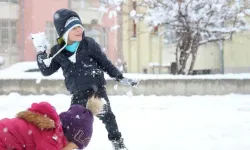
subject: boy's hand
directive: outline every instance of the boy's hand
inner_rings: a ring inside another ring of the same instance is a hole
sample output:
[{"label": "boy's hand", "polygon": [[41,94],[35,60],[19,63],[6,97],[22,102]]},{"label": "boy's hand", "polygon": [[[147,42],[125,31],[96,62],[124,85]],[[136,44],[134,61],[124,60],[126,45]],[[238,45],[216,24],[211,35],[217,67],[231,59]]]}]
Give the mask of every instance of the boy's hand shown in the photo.
[{"label": "boy's hand", "polygon": [[117,79],[118,82],[124,85],[127,85],[136,86],[140,83],[139,82],[138,80],[135,80],[127,78],[123,78],[121,79]]},{"label": "boy's hand", "polygon": [[33,43],[34,46],[37,52],[37,53],[46,51],[47,49],[47,52],[50,48],[50,45],[47,39],[47,37],[44,32],[38,32],[40,33],[32,34],[31,35]]}]

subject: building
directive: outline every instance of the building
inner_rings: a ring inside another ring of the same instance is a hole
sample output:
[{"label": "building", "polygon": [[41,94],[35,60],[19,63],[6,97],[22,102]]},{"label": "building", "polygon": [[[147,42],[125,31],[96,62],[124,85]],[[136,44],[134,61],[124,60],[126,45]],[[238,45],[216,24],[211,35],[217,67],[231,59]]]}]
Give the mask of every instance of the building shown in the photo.
[{"label": "building", "polygon": [[18,0],[8,0],[10,1],[4,0],[0,0],[0,46],[0,55],[1,57],[4,61],[4,66],[10,64],[19,60],[19,55],[17,47],[17,29],[19,14],[19,9]]},{"label": "building", "polygon": [[[141,6],[137,6],[137,4],[140,0],[135,1],[129,0],[123,4],[122,9],[122,25],[121,23],[122,29],[122,49],[124,57],[124,63],[126,63],[128,72],[139,73],[148,72],[148,73],[152,72],[153,67],[159,64],[164,65],[163,59],[162,55],[164,50],[163,40],[163,36],[159,35],[160,30],[156,26],[153,31],[149,31],[149,27],[142,21],[134,19],[131,19],[130,12],[134,9],[138,15],[145,13],[146,8]],[[167,72],[165,68],[165,70],[161,70]]]},{"label": "building", "polygon": [[[176,62],[176,54],[175,56],[176,44],[165,44],[163,38],[160,33],[161,33],[162,27],[155,27],[153,31],[148,31],[149,27],[142,21],[135,22],[129,15],[132,10],[135,10],[139,15],[144,13],[147,9],[145,7],[137,6],[137,3],[142,0],[127,0],[122,9],[122,49],[124,56],[124,60],[127,64],[128,72],[139,73],[147,72],[150,73],[170,73],[169,69],[172,62]],[[200,46],[198,52],[196,61],[194,66],[194,70],[199,71],[206,71],[212,73],[235,73],[250,72],[250,58],[249,60],[250,53],[248,49],[250,45],[248,41],[250,38],[249,32],[244,32],[233,36],[233,40],[230,40],[223,43],[211,43],[204,45]],[[188,61],[189,64],[192,61]]]},{"label": "building", "polygon": [[5,61],[4,66],[6,67],[17,62],[24,61],[32,61],[36,60],[36,52],[33,46],[30,34],[40,32],[46,32],[47,35],[51,44],[52,45],[56,43],[56,39],[58,36],[54,27],[53,20],[53,15],[55,11],[61,8],[69,8],[79,13],[85,28],[85,33],[86,35],[94,38],[101,46],[111,60],[115,63],[117,58],[116,52],[117,50],[117,31],[111,31],[112,26],[116,24],[116,17],[108,18],[108,12],[104,13],[96,10],[102,5],[102,1],[94,0],[57,0],[53,1],[49,0],[0,0],[0,45],[1,43],[0,52],[0,56],[4,58]]},{"label": "building", "polygon": [[[55,44],[57,36],[53,23],[53,15],[56,10],[62,8],[69,8],[74,10],[79,13],[85,28],[86,35],[92,37],[98,42],[107,55],[119,68],[123,68],[124,72],[137,73],[169,73],[170,64],[175,61],[175,45],[165,44],[161,33],[162,27],[156,26],[150,32],[148,26],[141,20],[137,20],[131,19],[130,14],[131,10],[136,10],[137,14],[142,14],[146,11],[146,7],[137,6],[138,2],[143,0],[128,0],[120,7],[113,7],[111,1],[105,0],[0,0],[0,58],[4,58],[4,68],[17,62],[24,61],[32,61],[36,60],[36,52],[33,46],[30,34],[45,31],[49,38],[50,44]],[[248,51],[250,35],[247,31],[234,36],[232,41],[227,41],[222,44],[214,43],[207,44],[199,48],[196,62],[194,68],[196,70],[207,70],[228,73],[250,72],[249,65],[250,67],[249,50]],[[114,12],[120,9],[117,13]]]}]

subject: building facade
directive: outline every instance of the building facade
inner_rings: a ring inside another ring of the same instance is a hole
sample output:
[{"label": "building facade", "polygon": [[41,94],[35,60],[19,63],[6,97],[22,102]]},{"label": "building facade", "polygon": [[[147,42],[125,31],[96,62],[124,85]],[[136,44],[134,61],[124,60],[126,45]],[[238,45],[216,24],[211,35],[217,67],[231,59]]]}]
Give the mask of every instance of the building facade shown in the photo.
[{"label": "building facade", "polygon": [[117,31],[111,31],[112,26],[116,24],[116,17],[110,18],[108,12],[104,13],[96,10],[102,5],[103,1],[95,0],[0,0],[0,45],[1,43],[0,51],[0,55],[4,60],[4,67],[9,66],[17,62],[24,61],[36,61],[36,52],[33,46],[30,34],[40,32],[46,32],[50,43],[52,45],[56,44],[56,40],[58,36],[54,27],[53,20],[53,15],[55,11],[61,8],[68,8],[73,10],[77,12],[81,18],[85,29],[85,35],[93,38],[101,45],[102,49],[112,61],[115,64],[117,57],[116,53],[117,49]]},{"label": "building facade", "polygon": [[4,61],[0,64],[0,68],[4,66],[1,65],[7,66],[6,65],[10,64],[19,60],[19,55],[17,45],[17,30],[19,14],[19,7],[18,2],[17,0],[15,1],[0,0],[0,46],[0,52],[1,60]]},{"label": "building facade", "polygon": [[[55,11],[61,8],[69,8],[77,12],[81,18],[84,25],[86,36],[92,37],[101,45],[102,49],[107,55],[110,60],[125,72],[136,73],[169,73],[170,64],[175,61],[175,45],[171,44],[164,44],[164,38],[161,33],[162,27],[155,26],[150,32],[148,26],[141,20],[131,19],[130,12],[134,9],[138,15],[146,13],[146,7],[136,5],[142,0],[126,0],[121,7],[112,5],[112,1],[108,0],[0,0],[0,68],[9,66],[17,62],[24,61],[36,61],[36,52],[33,46],[30,33],[45,32],[48,36],[49,40],[52,45],[56,43],[57,34],[54,27],[53,20],[53,15]],[[225,42],[221,45],[217,43],[210,43],[199,48],[194,68],[196,70],[216,70],[223,73],[233,73],[250,72],[250,52],[248,51],[250,36],[249,32],[244,32],[233,36],[233,39]],[[2,67],[2,58],[5,64]]]}]

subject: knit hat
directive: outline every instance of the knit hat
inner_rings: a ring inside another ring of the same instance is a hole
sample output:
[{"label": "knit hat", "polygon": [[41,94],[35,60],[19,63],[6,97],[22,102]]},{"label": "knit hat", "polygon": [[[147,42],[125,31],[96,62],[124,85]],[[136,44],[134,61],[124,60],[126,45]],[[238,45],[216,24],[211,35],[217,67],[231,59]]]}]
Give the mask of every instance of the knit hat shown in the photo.
[{"label": "knit hat", "polygon": [[78,148],[82,149],[86,147],[87,147],[92,136],[93,130],[93,123],[94,119],[93,115],[95,115],[99,113],[102,109],[103,105],[100,99],[92,97],[88,101],[87,105],[87,109],[80,105],[72,105],[67,112],[63,112],[59,115],[62,123],[63,131],[64,129],[64,134],[69,142],[72,142],[78,146]]},{"label": "knit hat", "polygon": [[56,29],[59,36],[59,37],[57,40],[58,44],[60,44],[64,43],[63,47],[60,48],[55,55],[51,57],[44,60],[44,62],[47,67],[51,65],[50,64],[53,58],[64,49],[67,45],[68,39],[68,35],[71,29],[72,30],[74,28],[79,26],[80,27],[84,30],[84,28],[80,19],[80,18],[77,13],[71,10],[67,9],[60,9],[54,13],[54,24]]},{"label": "knit hat", "polygon": [[54,13],[54,18],[53,16],[54,21],[54,25],[59,36],[60,37],[62,37],[67,30],[68,29],[70,28],[65,28],[66,22],[67,22],[69,18],[74,17],[78,18],[79,20],[80,21],[76,23],[82,24],[81,21],[80,17],[79,16],[76,12],[73,11],[68,9],[63,8],[58,10]]}]

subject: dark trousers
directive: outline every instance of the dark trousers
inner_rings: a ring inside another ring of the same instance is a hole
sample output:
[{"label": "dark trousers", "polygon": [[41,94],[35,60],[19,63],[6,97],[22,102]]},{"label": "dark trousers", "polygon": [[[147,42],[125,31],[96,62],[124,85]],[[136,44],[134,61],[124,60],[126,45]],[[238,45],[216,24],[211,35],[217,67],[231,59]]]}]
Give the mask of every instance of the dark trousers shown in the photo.
[{"label": "dark trousers", "polygon": [[[101,98],[104,98],[106,102],[104,109],[104,113],[101,114],[97,116],[104,124],[108,133],[108,137],[110,141],[114,140],[118,140],[121,138],[121,134],[118,129],[118,127],[115,116],[112,111],[111,109],[110,102],[107,95],[106,90],[104,87],[100,89],[94,94]],[[93,91],[80,91],[80,92],[73,94],[72,98],[71,105],[78,104],[82,105],[85,107],[86,107],[87,101],[89,96],[93,95]]]}]

